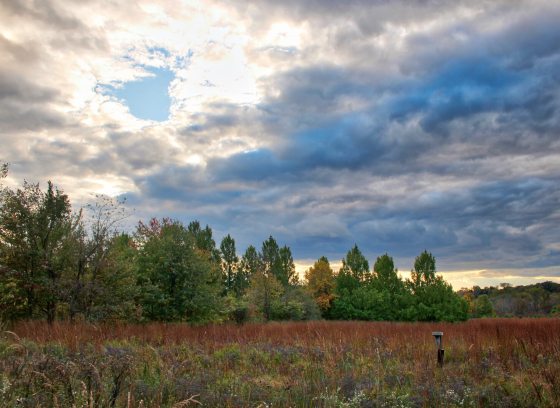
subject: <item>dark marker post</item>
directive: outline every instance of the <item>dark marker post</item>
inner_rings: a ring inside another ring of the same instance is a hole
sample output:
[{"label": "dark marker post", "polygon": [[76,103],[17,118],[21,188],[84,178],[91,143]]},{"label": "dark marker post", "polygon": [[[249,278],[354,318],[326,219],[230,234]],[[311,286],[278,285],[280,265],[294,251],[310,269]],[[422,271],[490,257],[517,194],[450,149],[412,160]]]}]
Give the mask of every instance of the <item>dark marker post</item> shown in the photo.
[{"label": "dark marker post", "polygon": [[437,358],[438,364],[441,368],[443,365],[444,359],[443,338],[443,332],[439,331],[435,331],[437,332],[432,332],[433,337],[434,336],[438,350],[437,351]]}]

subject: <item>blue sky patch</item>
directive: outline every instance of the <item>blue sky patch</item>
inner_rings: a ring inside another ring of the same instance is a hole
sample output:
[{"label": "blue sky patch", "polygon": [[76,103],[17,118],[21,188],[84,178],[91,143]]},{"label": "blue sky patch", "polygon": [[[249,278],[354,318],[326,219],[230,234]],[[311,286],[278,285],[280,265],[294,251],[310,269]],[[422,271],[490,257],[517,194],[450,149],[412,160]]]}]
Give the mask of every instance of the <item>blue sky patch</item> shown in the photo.
[{"label": "blue sky patch", "polygon": [[126,82],[121,88],[112,88],[110,93],[125,102],[133,116],[141,119],[159,121],[165,121],[169,118],[171,100],[168,91],[169,84],[174,78],[173,72],[164,68],[149,68],[148,71],[154,75],[137,81]]}]

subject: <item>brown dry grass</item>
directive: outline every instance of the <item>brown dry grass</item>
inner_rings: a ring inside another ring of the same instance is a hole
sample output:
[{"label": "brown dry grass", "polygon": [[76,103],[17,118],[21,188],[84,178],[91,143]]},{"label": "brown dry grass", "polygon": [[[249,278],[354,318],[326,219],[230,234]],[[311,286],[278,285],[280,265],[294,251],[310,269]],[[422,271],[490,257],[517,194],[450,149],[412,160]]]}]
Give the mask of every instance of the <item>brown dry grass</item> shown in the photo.
[{"label": "brown dry grass", "polygon": [[[262,400],[274,406],[362,406],[365,400],[372,406],[560,406],[560,319],[527,319],[482,319],[459,323],[324,322],[295,322],[236,325],[215,325],[192,327],[184,324],[108,325],[57,323],[53,327],[41,322],[20,322],[13,327],[13,335],[5,336],[5,368],[13,385],[12,401],[24,390],[47,401],[51,392],[39,384],[30,387],[21,368],[23,363],[30,373],[42,372],[54,386],[63,389],[70,382],[79,380],[86,384],[103,383],[105,388],[88,385],[86,392],[98,395],[99,400],[109,401],[110,390],[119,390],[117,401],[124,402],[128,393],[136,404],[151,401],[150,406],[172,406],[195,395],[206,406],[257,406]],[[436,348],[431,331],[444,331],[445,364],[442,370],[436,365]],[[56,367],[65,366],[69,379],[60,381],[60,368],[49,371],[47,362],[56,361]],[[100,372],[92,377],[90,367],[96,367]]]},{"label": "brown dry grass", "polygon": [[102,345],[108,341],[123,340],[132,341],[159,346],[187,343],[201,345],[212,348],[218,348],[224,345],[234,343],[240,344],[261,343],[309,345],[340,344],[358,344],[376,338],[380,339],[392,349],[398,349],[403,342],[421,344],[432,341],[431,332],[437,330],[444,331],[444,346],[453,347],[459,344],[466,344],[472,349],[483,347],[499,347],[506,350],[519,347],[536,348],[544,352],[557,352],[560,333],[560,318],[524,318],[522,319],[477,319],[462,323],[404,323],[382,322],[330,322],[326,321],[258,323],[242,325],[211,325],[195,327],[184,324],[152,323],[143,325],[121,324],[96,324],[59,322],[50,326],[44,322],[35,321],[19,322],[12,329],[19,337],[40,343],[54,342],[73,348],[86,344]]}]

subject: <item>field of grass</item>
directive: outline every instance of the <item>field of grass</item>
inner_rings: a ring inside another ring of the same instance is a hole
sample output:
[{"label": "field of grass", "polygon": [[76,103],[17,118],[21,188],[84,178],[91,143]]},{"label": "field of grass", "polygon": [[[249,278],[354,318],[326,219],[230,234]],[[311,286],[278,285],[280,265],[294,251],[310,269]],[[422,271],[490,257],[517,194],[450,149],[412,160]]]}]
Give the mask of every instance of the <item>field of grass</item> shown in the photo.
[{"label": "field of grass", "polygon": [[[0,343],[0,406],[7,407],[305,407],[560,407],[560,319],[485,319],[456,324],[444,323],[287,322],[280,323],[192,327],[176,324],[122,325],[56,324],[51,327],[41,322],[23,322],[3,333]],[[437,367],[435,342],[430,333],[436,329],[444,332],[445,363],[442,368]]]}]

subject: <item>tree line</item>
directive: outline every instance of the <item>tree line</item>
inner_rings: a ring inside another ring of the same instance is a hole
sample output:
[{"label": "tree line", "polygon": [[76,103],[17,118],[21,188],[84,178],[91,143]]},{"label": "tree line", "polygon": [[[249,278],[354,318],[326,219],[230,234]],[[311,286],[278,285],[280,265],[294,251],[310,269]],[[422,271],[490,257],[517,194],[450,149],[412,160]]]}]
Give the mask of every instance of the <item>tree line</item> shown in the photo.
[{"label": "tree line", "polygon": [[[168,218],[139,222],[133,233],[119,231],[119,222],[126,217],[124,205],[101,195],[94,204],[73,212],[68,195],[49,182],[45,192],[36,184],[26,182],[16,189],[2,187],[0,194],[0,319],[7,321],[42,318],[51,323],[58,319],[98,321],[183,321],[196,323],[230,321],[243,322],[250,319],[267,320],[343,319],[416,321],[463,320],[467,318],[468,302],[454,293],[450,285],[436,274],[436,261],[431,253],[424,251],[415,260],[410,279],[402,280],[389,254],[378,256],[371,271],[367,260],[356,245],[346,254],[339,271],[334,272],[327,258],[321,257],[305,273],[304,280],[297,275],[290,247],[280,246],[271,235],[258,249],[251,244],[239,258],[234,238],[227,234],[217,246],[211,228],[194,221],[187,224]],[[0,176],[5,177],[8,167],[2,166]]]},{"label": "tree line", "polygon": [[560,284],[551,281],[547,281],[534,284],[514,286],[508,283],[502,283],[497,286],[464,288],[458,291],[458,294],[466,300],[469,306],[469,317],[513,317],[560,316]]}]

